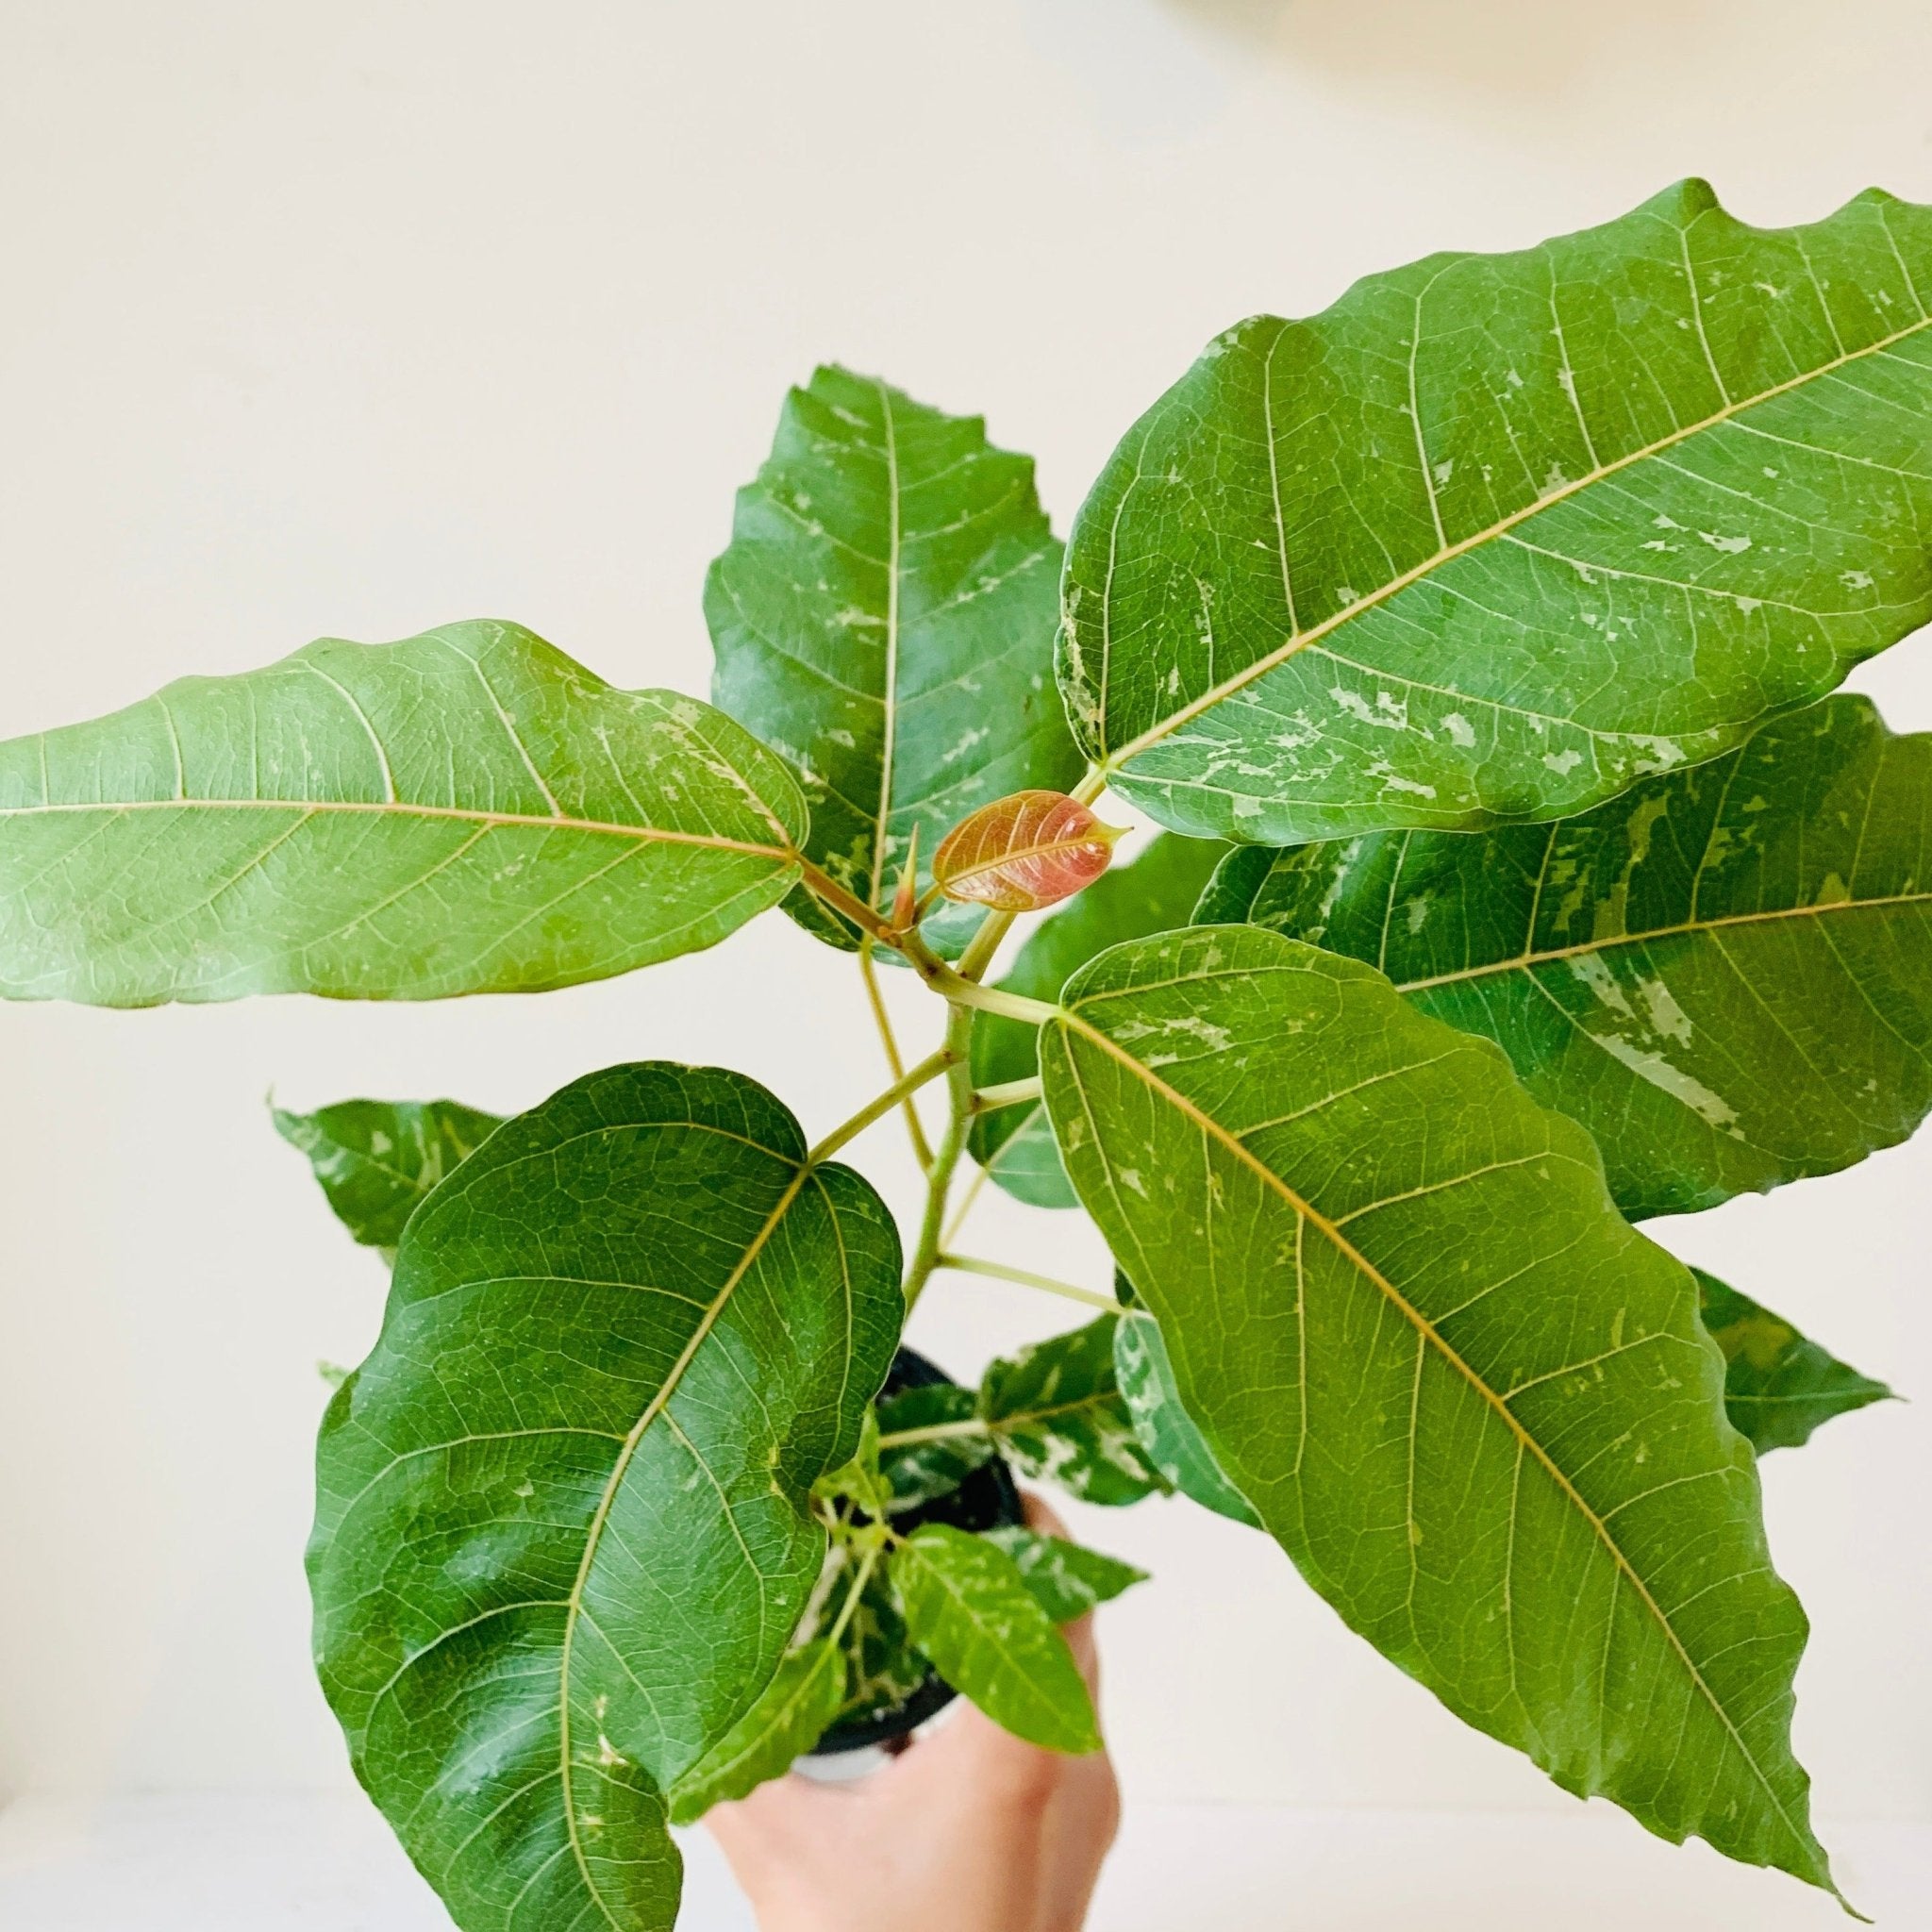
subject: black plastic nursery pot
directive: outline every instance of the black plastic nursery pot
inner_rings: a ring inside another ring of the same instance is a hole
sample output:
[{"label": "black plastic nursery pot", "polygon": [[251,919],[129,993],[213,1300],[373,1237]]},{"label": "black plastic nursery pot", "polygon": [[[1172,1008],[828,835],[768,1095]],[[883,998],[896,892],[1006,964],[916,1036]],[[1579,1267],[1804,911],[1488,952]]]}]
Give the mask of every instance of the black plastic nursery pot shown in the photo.
[{"label": "black plastic nursery pot", "polygon": [[[906,1535],[925,1523],[942,1523],[973,1533],[1024,1523],[1022,1499],[1007,1462],[996,1457],[972,1473],[954,1491],[894,1516],[894,1526]],[[823,1734],[809,1757],[824,1758],[888,1745],[909,1735],[957,1698],[958,1692],[935,1673],[929,1672],[923,1682],[901,1702],[841,1720]],[[881,1394],[889,1397],[911,1389],[953,1384],[952,1378],[917,1352],[902,1346],[898,1351]]]}]

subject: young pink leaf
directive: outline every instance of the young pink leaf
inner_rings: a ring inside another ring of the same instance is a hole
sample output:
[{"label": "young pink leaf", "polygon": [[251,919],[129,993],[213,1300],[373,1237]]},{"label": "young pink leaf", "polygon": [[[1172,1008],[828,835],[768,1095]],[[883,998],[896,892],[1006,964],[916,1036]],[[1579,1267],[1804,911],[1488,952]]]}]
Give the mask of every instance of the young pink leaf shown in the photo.
[{"label": "young pink leaf", "polygon": [[934,858],[933,877],[949,899],[985,904],[1000,911],[1029,911],[1049,906],[1078,892],[1108,869],[1113,844],[1124,829],[1103,824],[1083,804],[1061,792],[1030,789],[1011,794],[975,810],[949,832]]}]

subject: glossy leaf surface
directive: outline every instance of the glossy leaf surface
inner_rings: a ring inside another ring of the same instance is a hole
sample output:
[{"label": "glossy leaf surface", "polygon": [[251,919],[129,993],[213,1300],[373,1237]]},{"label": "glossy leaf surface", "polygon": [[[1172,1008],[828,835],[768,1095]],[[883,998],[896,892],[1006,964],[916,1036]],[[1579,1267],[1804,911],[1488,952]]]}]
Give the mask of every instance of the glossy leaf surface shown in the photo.
[{"label": "glossy leaf surface", "polygon": [[[980,419],[946,416],[874,379],[825,367],[786,399],[770,459],[739,496],[731,544],[712,566],[704,598],[716,655],[714,702],[787,757],[802,774],[813,817],[808,851],[834,877],[883,913],[888,910],[915,825],[929,857],[949,826],[981,805],[1022,787],[1070,787],[1081,770],[1051,677],[1060,547],[1036,500],[1031,460],[990,446]],[[850,945],[851,930],[801,897],[791,908],[824,937]],[[972,911],[932,921],[929,938],[958,941],[981,916]]]},{"label": "glossy leaf surface", "polygon": [[[1019,952],[1000,989],[1052,1002],[1073,971],[1108,946],[1127,939],[1186,925],[1225,844],[1161,833],[1131,862],[1111,870],[1041,923]],[[973,1124],[971,1152],[1005,1191],[1038,1207],[1072,1208],[1078,1205],[1059,1160],[1042,1105],[1034,1102],[982,1115]],[[1038,1071],[1037,1026],[984,1011],[974,1016],[971,1059],[975,1085],[982,1087],[1029,1078]]]},{"label": "glossy leaf surface", "polygon": [[1533,1094],[1586,1124],[1603,1150],[1613,1194],[1631,1218],[1705,1208],[1740,1192],[1840,1169],[1909,1135],[1932,1106],[1932,734],[1893,738],[1863,697],[1840,696],[1758,726],[1740,748],[1699,768],[1653,778],[1577,820],[1474,835],[1400,834],[1229,856],[1201,905],[1204,923],[1246,919],[1377,965],[1426,1013],[1500,1042]]},{"label": "glossy leaf surface", "polygon": [[1105,1506],[1127,1506],[1167,1487],[1137,1434],[1118,1387],[1114,1359],[1114,1332],[1119,1317],[1105,1313],[1082,1328],[1042,1341],[989,1366],[982,1382],[978,1407],[1007,1459],[1028,1477],[1051,1481],[1085,1502]]},{"label": "glossy leaf surface", "polygon": [[1002,1726],[1028,1741],[1066,1753],[1084,1754],[1101,1747],[1091,1698],[1066,1641],[1031,1591],[1010,1555],[988,1540],[944,1524],[927,1524],[919,1528],[892,1557],[891,1574],[911,1640],[946,1681]]},{"label": "glossy leaf surface", "polygon": [[845,1695],[846,1665],[841,1650],[823,1638],[787,1655],[773,1678],[744,1716],[677,1782],[671,1794],[670,1818],[675,1824],[692,1824],[714,1805],[741,1799],[762,1783],[786,1774],[797,1757],[808,1752],[840,1711]]},{"label": "glossy leaf surface", "polygon": [[1727,1366],[1725,1406],[1731,1422],[1760,1455],[1774,1448],[1801,1446],[1823,1423],[1892,1396],[1890,1389],[1840,1362],[1781,1318],[1701,1270],[1692,1269],[1700,1291],[1703,1319],[1725,1357]]},{"label": "glossy leaf surface", "polygon": [[1932,211],[1872,193],[1810,227],[1759,231],[1732,220],[1702,183],[1688,183],[1613,223],[1512,255],[1443,255],[1362,281],[1311,321],[1257,317],[1228,331],[1130,431],[1079,513],[1070,542],[1060,678],[1079,738],[1119,792],[1174,829],[1271,844],[1407,826],[1455,829],[1577,813],[1650,774],[1719,755],[1762,714],[1807,703],[1932,615]]},{"label": "glossy leaf surface", "polygon": [[358,1242],[392,1256],[409,1215],[433,1188],[480,1146],[502,1123],[501,1118],[445,1099],[424,1103],[357,1100],[330,1105],[307,1115],[272,1108],[276,1130],[307,1158],[333,1210]]},{"label": "glossy leaf surface", "polygon": [[343,997],[412,998],[545,989],[617,974],[714,943],[783,895],[795,880],[808,815],[790,772],[727,717],[675,692],[617,691],[518,625],[469,622],[381,646],[324,640],[264,670],[238,676],[184,679],[142,704],[97,721],[0,744],[0,995],[124,1007],[300,991]]},{"label": "glossy leaf surface", "polygon": [[1609,1796],[1664,1837],[1704,1836],[1728,1856],[1830,1883],[1807,1819],[1809,1783],[1790,1754],[1791,1683],[1807,1624],[1765,1550],[1754,1457],[1723,1417],[1724,1362],[1701,1324],[1690,1274],[1616,1215],[1585,1132],[1529,1099],[1496,1049],[1417,1012],[1370,968],[1265,931],[1224,925],[1132,942],[1106,953],[1076,975],[1041,1040],[1047,1099],[1071,1175],[1166,1338],[1180,1395],[1219,1463],[1307,1576],[1351,1624],[1469,1723],[1527,1753],[1567,1790]]},{"label": "glossy leaf surface", "polygon": [[1063,1626],[1147,1578],[1147,1572],[1067,1540],[1015,1525],[1003,1525],[983,1533],[1012,1558],[1023,1579],[1054,1624]]},{"label": "glossy leaf surface", "polygon": [[1158,1326],[1154,1320],[1122,1320],[1113,1341],[1117,1379],[1128,1414],[1151,1462],[1174,1488],[1202,1506],[1252,1528],[1262,1526],[1252,1507],[1227,1478],[1202,1434],[1183,1407],[1171,1361]]},{"label": "glossy leaf surface", "polygon": [[1011,912],[1038,911],[1082,891],[1108,869],[1118,830],[1103,825],[1088,808],[1061,792],[1033,789],[1011,794],[975,811],[950,831],[933,858],[933,876],[947,897]]},{"label": "glossy leaf surface", "polygon": [[464,1932],[611,1924],[656,1932],[675,1917],[679,1864],[664,1828],[668,1793],[738,1722],[775,1671],[820,1571],[825,1533],[808,1509],[811,1484],[850,1457],[898,1338],[897,1241],[883,1204],[850,1169],[807,1169],[798,1124],[768,1092],[738,1074],[654,1062],[590,1075],[504,1127],[428,1200],[405,1231],[381,1339],[328,1408],[318,1454],[318,1519],[309,1555],[319,1670],[360,1777]]}]

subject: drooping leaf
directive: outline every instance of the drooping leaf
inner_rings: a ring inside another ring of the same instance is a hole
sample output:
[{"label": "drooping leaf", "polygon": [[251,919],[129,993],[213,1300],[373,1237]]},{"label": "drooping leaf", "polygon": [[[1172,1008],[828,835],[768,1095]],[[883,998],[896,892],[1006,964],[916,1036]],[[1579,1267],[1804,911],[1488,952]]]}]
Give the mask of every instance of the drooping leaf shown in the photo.
[{"label": "drooping leaf", "polygon": [[1107,871],[1120,829],[1103,824],[1089,808],[1062,792],[1036,789],[1012,793],[971,813],[949,832],[933,858],[933,878],[948,898],[1010,912],[1037,911],[1078,893]]},{"label": "drooping leaf", "polygon": [[[946,416],[873,379],[827,367],[786,399],[770,459],[738,499],[732,543],[711,567],[704,600],[716,653],[713,701],[790,758],[802,775],[813,814],[808,851],[838,880],[882,912],[889,908],[915,825],[929,856],[948,827],[980,805],[1026,786],[1070,788],[1082,769],[1051,680],[1060,548],[1037,503],[1031,460],[990,446],[980,419]],[[850,946],[851,929],[800,895],[788,905],[821,936]],[[950,951],[982,916],[976,909],[934,918],[927,936]]]},{"label": "drooping leaf", "polygon": [[1068,1624],[1147,1578],[1146,1571],[1063,1539],[1014,1525],[1004,1525],[982,1533],[1011,1557],[1023,1579],[1056,1625]]},{"label": "drooping leaf", "polygon": [[614,974],[714,943],[782,896],[796,879],[807,810],[786,767],[728,718],[675,692],[616,691],[520,626],[479,621],[378,646],[325,639],[266,669],[240,676],[183,679],[143,703],[100,720],[0,744],[0,995],[126,1007],[298,991],[341,997],[414,998],[545,989]]},{"label": "drooping leaf", "polygon": [[[1111,943],[1185,925],[1225,845],[1162,833],[1132,862],[1108,873],[1041,923],[1021,949],[1000,989],[1051,1002],[1074,970]],[[1039,1207],[1074,1208],[1078,1203],[1065,1176],[1043,1108],[1037,1102],[982,1115],[973,1124],[972,1153],[1007,1192]],[[1038,1072],[1037,1026],[1003,1016],[979,1012],[971,1038],[974,1084],[983,1087],[1028,1078]]]},{"label": "drooping leaf", "polygon": [[880,1452],[880,1470],[891,1492],[892,1511],[904,1511],[952,1493],[975,1470],[990,1462],[996,1452],[993,1437],[979,1424],[976,1391],[955,1385],[941,1383],[908,1388],[882,1401],[877,1407],[881,1437],[938,1430],[946,1432],[906,1443],[885,1441]]},{"label": "drooping leaf", "polygon": [[786,1656],[770,1683],[743,1717],[675,1784],[671,1794],[670,1820],[678,1825],[693,1823],[715,1805],[741,1799],[762,1783],[784,1774],[798,1757],[807,1754],[837,1715],[845,1696],[846,1658],[837,1645],[822,1638]]},{"label": "drooping leaf", "polygon": [[1740,1192],[1840,1169],[1909,1135],[1932,1106],[1932,735],[1890,736],[1865,698],[1842,696],[1758,726],[1738,749],[1702,767],[1657,777],[1577,820],[1470,835],[1416,833],[1230,855],[1202,902],[1203,923],[1245,919],[1376,964],[1426,1013],[1500,1042],[1534,1095],[1586,1124],[1603,1150],[1613,1195],[1632,1219],[1707,1208]]},{"label": "drooping leaf", "polygon": [[891,1572],[911,1640],[949,1684],[1002,1726],[1030,1742],[1073,1755],[1098,1750],[1100,1740],[1090,1695],[1065,1640],[1026,1583],[1010,1555],[986,1539],[939,1523],[924,1524],[894,1553]]},{"label": "drooping leaf", "polygon": [[1732,1423],[1760,1455],[1774,1448],[1803,1445],[1819,1426],[1836,1417],[1891,1397],[1892,1391],[1839,1361],[1779,1317],[1703,1271],[1691,1269],[1700,1290],[1702,1318],[1726,1359],[1725,1407]]},{"label": "drooping leaf", "polygon": [[1156,1321],[1121,1320],[1114,1340],[1115,1367],[1120,1391],[1131,1421],[1152,1463],[1174,1488],[1204,1507],[1252,1528],[1262,1526],[1253,1508],[1228,1480],[1202,1434],[1183,1407],[1168,1352]]},{"label": "drooping leaf", "polygon": [[1136,1432],[1118,1387],[1114,1362],[1115,1315],[1104,1314],[1084,1327],[1036,1343],[988,1366],[979,1394],[979,1411],[1008,1460],[1031,1478],[1051,1480],[1083,1501],[1105,1506],[1127,1506],[1167,1487]]},{"label": "drooping leaf", "polygon": [[408,1217],[424,1198],[502,1124],[501,1118],[448,1100],[421,1103],[356,1100],[335,1104],[306,1115],[272,1108],[272,1117],[280,1135],[308,1158],[331,1208],[358,1243],[376,1247],[391,1258]]},{"label": "drooping leaf", "polygon": [[1497,1049],[1419,1013],[1370,968],[1260,929],[1217,925],[1117,946],[1076,974],[1041,1038],[1046,1097],[1073,1180],[1162,1329],[1181,1397],[1224,1472],[1311,1582],[1352,1625],[1471,1724],[1526,1752],[1568,1790],[1608,1795],[1663,1837],[1703,1836],[1726,1855],[1829,1885],[1828,1864],[1807,1824],[1807,1780],[1790,1754],[1791,1680],[1807,1629],[1801,1608],[1769,1565],[1752,1452],[1723,1420],[1723,1361],[1701,1325],[1690,1274],[1616,1215],[1585,1132],[1525,1095]]},{"label": "drooping leaf", "polygon": [[1648,774],[1722,754],[1756,718],[1824,695],[1856,664],[1932,619],[1932,210],[1870,193],[1816,225],[1768,232],[1740,225],[1695,181],[1670,191],[1618,221],[1514,255],[1444,255],[1366,279],[1311,321],[1257,317],[1227,332],[1130,431],[1079,513],[1070,541],[1060,676],[1078,738],[1119,792],[1174,829],[1271,844],[1406,826],[1455,829],[1579,812]]},{"label": "drooping leaf", "polygon": [[808,1508],[814,1480],[850,1457],[896,1341],[898,1245],[888,1213],[868,1185],[844,1167],[808,1168],[798,1124],[770,1094],[740,1074],[652,1062],[590,1075],[503,1127],[428,1200],[405,1230],[381,1339],[328,1408],[318,1454],[318,1520],[309,1554],[319,1670],[360,1777],[464,1932],[600,1923],[660,1932],[675,1917],[679,1865],[664,1828],[668,1793],[739,1721],[776,1669],[820,1570],[826,1536]]}]

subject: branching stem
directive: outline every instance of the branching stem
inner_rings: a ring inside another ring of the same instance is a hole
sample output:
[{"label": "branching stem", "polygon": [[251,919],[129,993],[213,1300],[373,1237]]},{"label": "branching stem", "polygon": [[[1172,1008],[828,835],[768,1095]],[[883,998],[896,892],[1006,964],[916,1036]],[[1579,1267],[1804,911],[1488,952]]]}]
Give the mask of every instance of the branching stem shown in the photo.
[{"label": "branching stem", "polygon": [[813,1146],[806,1158],[808,1166],[819,1165],[918,1089],[948,1072],[964,1073],[964,1041],[955,1048],[949,1027],[948,1043],[941,1047]]},{"label": "branching stem", "polygon": [[954,1006],[949,1014],[945,1041],[941,1052],[951,1056],[949,1081],[950,1109],[946,1126],[929,1172],[927,1198],[918,1239],[902,1288],[908,1317],[939,1260],[941,1234],[952,1179],[965,1148],[970,1126],[973,1088],[967,1058],[973,1015],[965,1007]]},{"label": "branching stem", "polygon": [[[858,958],[861,975],[891,1073],[896,1082],[904,1079],[906,1071],[881,991],[873,957],[873,942],[869,940],[860,943]],[[923,1172],[930,1173],[934,1156],[911,1094],[903,1095],[901,1103],[915,1157]]]},{"label": "branching stem", "polygon": [[856,1611],[861,1596],[878,1561],[881,1545],[875,1541],[865,1553],[837,1617],[827,1636],[827,1641],[835,1646],[843,1636]]},{"label": "branching stem", "polygon": [[1024,1079],[989,1085],[975,1090],[971,1108],[975,1115],[990,1113],[1013,1106],[1038,1101],[1042,1095],[1042,1079],[1037,1074]]},{"label": "branching stem", "polygon": [[942,1231],[940,1244],[942,1251],[950,1250],[958,1234],[964,1225],[990,1175],[991,1168],[982,1166],[976,1169],[950,1221]]}]

